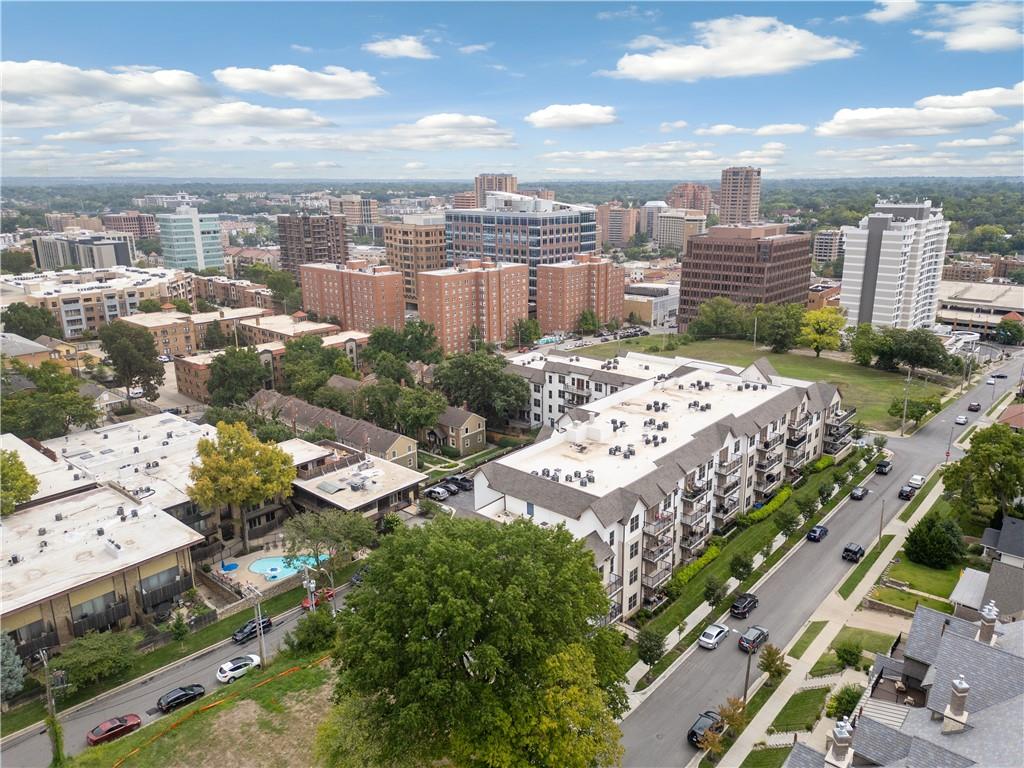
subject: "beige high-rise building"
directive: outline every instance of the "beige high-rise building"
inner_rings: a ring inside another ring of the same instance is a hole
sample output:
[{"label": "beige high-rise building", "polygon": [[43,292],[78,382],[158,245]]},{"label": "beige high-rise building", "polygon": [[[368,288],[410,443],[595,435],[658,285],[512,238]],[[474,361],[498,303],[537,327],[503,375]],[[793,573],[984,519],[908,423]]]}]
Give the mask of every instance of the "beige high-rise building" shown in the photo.
[{"label": "beige high-rise building", "polygon": [[521,188],[517,191],[521,194],[545,200],[555,200],[555,194],[554,190],[543,188]]},{"label": "beige high-rise building", "polygon": [[402,274],[386,265],[370,265],[365,259],[350,259],[344,264],[305,264],[300,266],[300,281],[305,311],[316,314],[319,318],[336,320],[344,331],[354,330],[370,332],[377,327],[387,327],[398,331],[404,326],[404,303]]},{"label": "beige high-rise building", "polygon": [[609,259],[583,253],[572,261],[550,264],[538,265],[537,272],[536,312],[541,331],[546,334],[553,332],[565,332],[574,330],[581,314],[587,310],[592,310],[602,325],[612,319],[623,320],[623,304],[626,272]]},{"label": "beige high-rise building", "polygon": [[280,268],[290,273],[298,280],[300,265],[312,263],[326,263],[337,264],[344,263],[347,257],[347,245],[345,229],[347,217],[335,214],[321,215],[302,213],[293,213],[286,215],[278,215],[277,220],[280,248]]},{"label": "beige high-rise building", "polygon": [[470,191],[457,192],[452,195],[452,207],[455,209],[472,209],[477,207],[477,198],[475,190],[468,190]]},{"label": "beige high-rise building", "polygon": [[155,215],[130,210],[115,214],[105,214],[100,217],[104,228],[121,232],[126,232],[132,235],[137,239],[156,238],[157,234]]},{"label": "beige high-rise building", "polygon": [[[63,232],[66,228],[84,229],[95,231],[103,231],[104,225],[100,218],[70,213],[45,213],[44,217],[47,229],[54,232]],[[118,230],[121,231],[130,231],[128,230]]]},{"label": "beige high-rise building", "polygon": [[710,213],[713,200],[712,192],[709,186],[702,184],[686,182],[675,185],[670,191],[668,197],[668,204],[674,208],[698,210],[706,214]]},{"label": "beige high-rise building", "polygon": [[721,174],[721,187],[719,199],[721,224],[747,224],[760,221],[760,201],[761,169],[752,167],[731,167],[723,170]]},{"label": "beige high-rise building", "polygon": [[706,228],[707,217],[701,210],[669,209],[658,215],[655,239],[661,248],[668,247],[678,249],[680,256],[685,255],[689,239],[705,232]]},{"label": "beige high-rise building", "polygon": [[597,208],[597,223],[603,239],[601,244],[608,243],[613,246],[622,247],[628,245],[633,236],[639,231],[640,223],[640,208],[627,208],[618,203],[601,204]]},{"label": "beige high-rise building", "polygon": [[389,222],[385,224],[384,235],[387,262],[402,273],[405,303],[417,305],[417,275],[421,272],[445,268],[446,262],[444,214],[414,214],[404,216],[402,222]]},{"label": "beige high-rise building", "polygon": [[496,263],[479,259],[467,259],[455,267],[423,272],[419,276],[419,313],[422,320],[433,325],[439,344],[446,353],[472,352],[471,332],[474,327],[479,331],[481,341],[499,344],[509,338],[516,321],[527,318],[529,309],[529,270],[525,264]]},{"label": "beige high-rise building", "polygon": [[476,207],[483,207],[486,203],[486,196],[488,192],[502,192],[517,193],[518,186],[516,176],[511,174],[480,174],[475,179]]},{"label": "beige high-rise building", "polygon": [[329,198],[330,214],[340,214],[345,216],[345,224],[352,230],[360,225],[371,225],[380,223],[377,200],[370,198],[363,198],[359,195],[343,195],[336,198]]}]

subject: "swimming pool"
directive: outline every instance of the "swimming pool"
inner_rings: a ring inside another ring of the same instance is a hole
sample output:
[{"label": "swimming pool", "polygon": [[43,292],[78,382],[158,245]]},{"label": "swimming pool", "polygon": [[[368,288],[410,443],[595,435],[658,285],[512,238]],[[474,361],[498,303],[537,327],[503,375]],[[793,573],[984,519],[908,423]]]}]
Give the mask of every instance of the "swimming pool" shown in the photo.
[{"label": "swimming pool", "polygon": [[289,564],[283,556],[261,558],[252,562],[248,567],[249,571],[262,575],[269,581],[273,581],[290,576],[301,570],[302,565],[316,566],[317,560],[312,556],[305,556],[296,558]]}]

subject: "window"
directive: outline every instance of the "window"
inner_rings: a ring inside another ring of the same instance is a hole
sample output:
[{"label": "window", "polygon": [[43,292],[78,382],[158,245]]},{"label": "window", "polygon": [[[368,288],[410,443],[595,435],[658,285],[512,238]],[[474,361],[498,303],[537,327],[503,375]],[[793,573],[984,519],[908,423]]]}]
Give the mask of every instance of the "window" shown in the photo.
[{"label": "window", "polygon": [[631,610],[635,608],[638,602],[638,594],[634,594],[629,597],[628,602],[628,610]]},{"label": "window", "polygon": [[[115,592],[112,591],[105,594],[86,601],[72,607],[72,618],[76,621],[86,617],[103,613],[107,607],[115,603],[116,599]],[[176,568],[172,569],[176,572]]]},{"label": "window", "polygon": [[177,580],[179,573],[177,565],[140,580],[140,584],[143,590],[152,590],[170,584]]},{"label": "window", "polygon": [[639,515],[634,515],[630,521],[629,532],[635,532],[639,527]]},{"label": "window", "polygon": [[609,531],[608,543],[609,545],[610,546],[614,547],[615,541],[615,532],[616,531],[613,530]]},{"label": "window", "polygon": [[534,515],[534,502],[527,502],[526,507],[527,515],[532,518]]},{"label": "window", "polygon": [[639,552],[639,542],[634,542],[630,545],[629,552],[629,558],[632,559],[636,557]]},{"label": "window", "polygon": [[638,575],[639,569],[634,567],[629,573],[628,580],[628,584],[632,585],[636,583],[639,577]]}]

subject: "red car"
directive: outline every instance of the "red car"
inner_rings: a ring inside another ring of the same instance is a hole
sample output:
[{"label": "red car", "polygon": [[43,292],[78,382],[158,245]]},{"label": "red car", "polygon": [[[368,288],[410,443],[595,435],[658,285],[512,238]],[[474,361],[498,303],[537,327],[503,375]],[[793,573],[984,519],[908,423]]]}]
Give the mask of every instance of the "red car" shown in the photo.
[{"label": "red car", "polygon": [[[326,587],[317,591],[315,597],[315,607],[320,607],[321,603],[329,602],[334,598],[335,590]],[[310,600],[308,594],[303,600],[301,605],[302,609],[307,611],[310,610]]]},{"label": "red car", "polygon": [[99,724],[87,734],[87,742],[90,746],[112,741],[136,730],[141,727],[142,722],[140,716],[133,714],[128,714],[110,719]]}]

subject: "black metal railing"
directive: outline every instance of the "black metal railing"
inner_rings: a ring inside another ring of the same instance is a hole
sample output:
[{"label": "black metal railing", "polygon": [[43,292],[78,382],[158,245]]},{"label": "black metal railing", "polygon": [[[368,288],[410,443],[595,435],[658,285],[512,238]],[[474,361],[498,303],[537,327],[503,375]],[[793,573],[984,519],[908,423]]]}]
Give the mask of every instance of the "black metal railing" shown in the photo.
[{"label": "black metal railing", "polygon": [[737,475],[734,479],[716,488],[715,495],[721,497],[725,497],[736,489],[739,484],[739,478]]},{"label": "black metal railing", "polygon": [[657,517],[652,520],[646,521],[643,528],[643,532],[648,535],[655,536],[663,534],[670,528],[673,523],[673,516],[671,514]]},{"label": "black metal railing", "polygon": [[53,647],[59,645],[59,638],[57,632],[51,629],[45,632],[37,637],[19,644],[16,647],[17,654],[24,660],[29,660],[41,649]]},{"label": "black metal railing", "polygon": [[851,406],[844,411],[833,414],[826,420],[829,425],[839,425],[846,424],[857,411],[857,407]]},{"label": "black metal railing", "polygon": [[803,433],[795,437],[787,438],[786,443],[786,448],[797,448],[801,446],[806,442],[807,438],[806,429]]},{"label": "black metal railing", "polygon": [[719,464],[716,470],[720,475],[729,475],[736,471],[740,466],[742,462],[742,456],[737,456],[727,462]]},{"label": "black metal railing", "polygon": [[165,585],[151,589],[144,589],[140,586],[135,587],[139,594],[143,610],[147,611],[159,605],[188,590],[193,586],[191,574],[187,572],[182,572],[177,580]]},{"label": "black metal railing", "polygon": [[692,486],[688,486],[683,489],[683,500],[692,502],[697,500],[706,495],[709,489],[709,485],[694,485]]},{"label": "black metal railing", "polygon": [[654,589],[665,583],[671,575],[672,571],[671,566],[662,566],[651,573],[642,575],[642,583],[644,587]]},{"label": "black metal railing", "polygon": [[643,547],[642,558],[649,562],[658,562],[671,555],[673,548],[671,544],[664,544],[654,547]]},{"label": "black metal railing", "polygon": [[791,431],[800,431],[806,428],[810,421],[810,414],[805,413],[787,424]]},{"label": "black metal railing", "polygon": [[758,445],[758,450],[764,451],[768,451],[781,443],[783,439],[783,435],[780,433],[764,441]]},{"label": "black metal railing", "polygon": [[81,637],[91,630],[100,631],[107,629],[130,614],[130,609],[127,600],[122,598],[120,601],[110,604],[101,612],[82,617],[76,620],[71,621],[72,630],[75,637]]},{"label": "black metal railing", "polygon": [[781,454],[773,454],[765,459],[765,461],[759,462],[755,465],[755,469],[759,472],[765,472],[769,471],[780,463],[782,460]]}]

